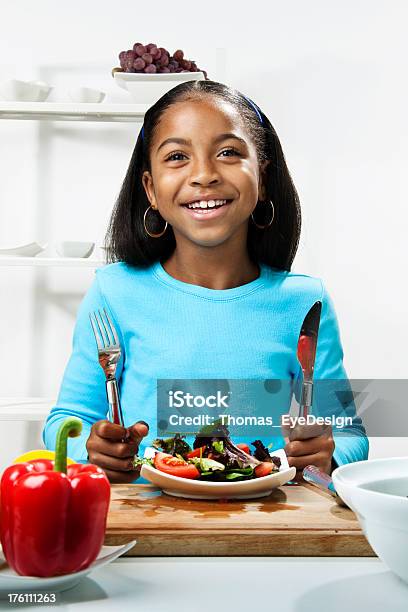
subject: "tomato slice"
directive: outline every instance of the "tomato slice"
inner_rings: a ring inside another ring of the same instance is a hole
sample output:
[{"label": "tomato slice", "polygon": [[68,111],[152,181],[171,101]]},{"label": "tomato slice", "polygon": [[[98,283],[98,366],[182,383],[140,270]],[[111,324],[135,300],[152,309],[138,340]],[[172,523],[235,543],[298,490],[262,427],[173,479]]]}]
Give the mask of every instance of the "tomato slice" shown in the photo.
[{"label": "tomato slice", "polygon": [[194,464],[189,464],[183,460],[166,453],[158,452],[154,458],[154,467],[159,470],[165,473],[183,478],[192,479],[196,478],[201,474]]},{"label": "tomato slice", "polygon": [[206,446],[203,446],[193,450],[186,454],[186,457],[189,458],[193,458],[200,457],[200,454],[203,454],[206,448]]},{"label": "tomato slice", "polygon": [[235,445],[246,453],[250,455],[251,453],[250,449],[248,445],[244,443],[239,443]]},{"label": "tomato slice", "polygon": [[255,470],[255,475],[257,478],[266,476],[272,473],[273,469],[273,463],[271,462],[262,462],[262,463],[256,466],[254,472]]},{"label": "tomato slice", "polygon": [[313,336],[304,335],[302,334],[299,339],[298,344],[297,351],[297,355],[302,367],[308,371],[313,371],[313,359],[315,354],[316,344],[316,338]]}]

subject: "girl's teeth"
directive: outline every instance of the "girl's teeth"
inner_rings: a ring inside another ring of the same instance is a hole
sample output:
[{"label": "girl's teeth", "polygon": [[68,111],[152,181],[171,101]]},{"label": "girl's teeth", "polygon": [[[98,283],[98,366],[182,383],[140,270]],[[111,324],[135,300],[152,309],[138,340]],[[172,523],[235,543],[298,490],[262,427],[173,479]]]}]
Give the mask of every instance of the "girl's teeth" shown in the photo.
[{"label": "girl's teeth", "polygon": [[209,201],[202,201],[193,203],[188,205],[188,208],[192,209],[199,208],[203,209],[212,208],[218,206],[225,205],[227,202],[227,200],[211,200]]}]

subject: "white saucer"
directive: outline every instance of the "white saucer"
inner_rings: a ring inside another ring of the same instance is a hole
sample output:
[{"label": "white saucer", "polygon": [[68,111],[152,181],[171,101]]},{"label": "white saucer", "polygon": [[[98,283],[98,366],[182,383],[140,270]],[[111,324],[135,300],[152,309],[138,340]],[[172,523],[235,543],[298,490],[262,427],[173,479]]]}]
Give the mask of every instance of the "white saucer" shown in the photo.
[{"label": "white saucer", "polygon": [[0,248],[0,256],[18,256],[33,257],[45,250],[48,244],[41,245],[36,242],[27,244],[16,247],[8,248]]},{"label": "white saucer", "polygon": [[103,546],[96,560],[87,568],[81,571],[60,576],[44,578],[25,576],[20,576],[6,564],[2,550],[0,549],[0,599],[4,599],[7,594],[27,591],[32,592],[47,591],[53,593],[65,591],[77,585],[82,578],[86,576],[95,569],[99,568],[113,561],[133,547],[136,543],[136,539],[124,545],[116,546]]}]

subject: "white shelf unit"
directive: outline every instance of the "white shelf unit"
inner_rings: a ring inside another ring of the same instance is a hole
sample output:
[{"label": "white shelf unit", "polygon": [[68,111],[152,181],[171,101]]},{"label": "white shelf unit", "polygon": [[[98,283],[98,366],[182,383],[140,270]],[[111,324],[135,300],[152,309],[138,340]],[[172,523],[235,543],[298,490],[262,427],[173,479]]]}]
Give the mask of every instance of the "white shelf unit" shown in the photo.
[{"label": "white shelf unit", "polygon": [[[11,120],[62,121],[115,122],[141,122],[148,107],[147,105],[108,103],[55,103],[39,102],[35,103],[25,102],[8,102],[0,101],[0,119]],[[56,400],[52,398],[31,397],[19,398],[0,397],[0,421],[43,421],[49,413]],[[92,268],[103,266],[105,262],[95,259],[88,259],[53,257],[16,257],[0,256],[0,267],[63,267]]]},{"label": "white shelf unit", "polygon": [[36,120],[59,121],[82,121],[105,122],[133,122],[136,120],[143,120],[146,111],[148,107],[146,105],[132,104],[108,103],[58,103],[36,102],[3,102],[0,102],[0,119],[15,120]]},{"label": "white shelf unit", "polygon": [[57,257],[24,257],[18,256],[14,257],[4,256],[0,256],[0,266],[12,267],[16,266],[25,267],[37,266],[44,267],[63,267],[96,268],[104,265],[103,261],[92,259]]}]

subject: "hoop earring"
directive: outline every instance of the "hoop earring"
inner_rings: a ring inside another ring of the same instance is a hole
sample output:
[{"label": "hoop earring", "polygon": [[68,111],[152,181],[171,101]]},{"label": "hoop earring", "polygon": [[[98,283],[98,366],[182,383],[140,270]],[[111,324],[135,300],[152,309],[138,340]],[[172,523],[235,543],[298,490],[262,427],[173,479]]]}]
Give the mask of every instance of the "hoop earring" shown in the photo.
[{"label": "hoop earring", "polygon": [[274,219],[275,213],[274,205],[271,199],[269,202],[272,208],[272,216],[269,222],[270,223],[264,224],[266,225],[261,225],[255,222],[254,218],[253,213],[251,213],[251,217],[253,222],[257,228],[262,229],[264,229],[270,226],[272,223]]},{"label": "hoop earring", "polygon": [[161,233],[159,233],[153,234],[149,232],[146,226],[146,217],[149,210],[149,209],[156,210],[150,205],[146,210],[144,214],[143,224],[145,230],[148,235],[154,238],[158,238],[162,236],[165,232],[167,228],[168,224],[166,220],[165,225],[165,226]]}]

